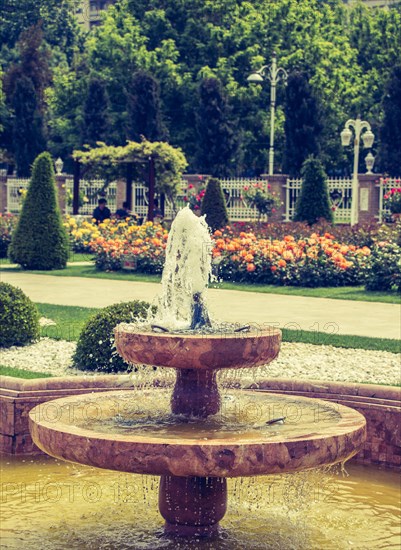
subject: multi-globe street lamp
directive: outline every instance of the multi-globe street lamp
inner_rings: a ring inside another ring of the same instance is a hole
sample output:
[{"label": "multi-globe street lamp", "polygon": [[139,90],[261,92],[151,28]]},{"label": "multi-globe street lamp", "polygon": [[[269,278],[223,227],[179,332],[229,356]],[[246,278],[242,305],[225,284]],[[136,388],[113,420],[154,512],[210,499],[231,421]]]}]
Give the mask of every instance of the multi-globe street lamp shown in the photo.
[{"label": "multi-globe street lamp", "polygon": [[268,174],[273,176],[274,170],[274,144],[275,122],[276,87],[278,82],[281,80],[285,82],[288,75],[284,68],[277,67],[277,60],[276,53],[273,51],[272,62],[270,66],[266,65],[257,71],[251,74],[247,79],[249,83],[261,83],[265,81],[265,79],[269,80],[271,85],[270,102],[270,138],[269,161],[269,167]]},{"label": "multi-globe street lamp", "polygon": [[[344,128],[341,133],[341,142],[343,146],[349,146],[354,131],[354,158],[352,182],[351,222],[351,226],[352,226],[358,223],[359,215],[359,185],[358,176],[359,154],[359,147],[361,139],[362,138],[364,148],[371,148],[374,141],[374,135],[368,122],[361,120],[360,115],[355,119],[349,119],[345,124]],[[373,154],[368,160],[370,165],[372,160]],[[369,172],[373,166],[373,163],[370,169],[368,168]]]}]

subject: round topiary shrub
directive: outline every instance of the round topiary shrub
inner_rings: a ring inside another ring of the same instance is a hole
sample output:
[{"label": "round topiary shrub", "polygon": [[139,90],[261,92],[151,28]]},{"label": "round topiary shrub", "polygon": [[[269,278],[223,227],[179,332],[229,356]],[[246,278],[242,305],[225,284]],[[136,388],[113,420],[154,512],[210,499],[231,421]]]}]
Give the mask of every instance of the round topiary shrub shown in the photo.
[{"label": "round topiary shrub", "polygon": [[7,283],[0,283],[0,347],[6,348],[17,345],[23,345],[38,339],[40,335],[39,314],[35,305],[22,291],[22,290]]},{"label": "round topiary shrub", "polygon": [[113,344],[114,337],[113,330],[120,323],[127,323],[145,319],[151,306],[149,303],[142,301],[131,301],[133,302],[120,303],[109,306],[103,309],[90,318],[83,328],[78,341],[76,350],[73,359],[73,363],[75,367],[81,370],[112,372],[124,371],[130,369],[129,365],[117,354]]}]

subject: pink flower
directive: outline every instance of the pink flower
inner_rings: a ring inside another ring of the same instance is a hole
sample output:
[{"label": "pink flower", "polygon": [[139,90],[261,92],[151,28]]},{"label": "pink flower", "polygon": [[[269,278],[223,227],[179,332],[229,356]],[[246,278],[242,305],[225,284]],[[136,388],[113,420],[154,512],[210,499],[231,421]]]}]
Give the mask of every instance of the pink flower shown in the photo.
[{"label": "pink flower", "polygon": [[193,189],[194,187],[194,185],[193,184],[189,184],[188,187],[188,189]]}]

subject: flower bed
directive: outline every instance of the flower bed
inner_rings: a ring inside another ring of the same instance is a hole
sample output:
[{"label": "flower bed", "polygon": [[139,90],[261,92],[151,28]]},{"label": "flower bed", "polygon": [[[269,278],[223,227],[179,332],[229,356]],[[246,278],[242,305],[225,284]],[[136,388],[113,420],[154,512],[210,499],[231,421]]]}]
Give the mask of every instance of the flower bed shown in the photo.
[{"label": "flower bed", "polygon": [[285,235],[283,239],[257,238],[253,232],[241,232],[236,236],[229,225],[224,231],[216,231],[214,235],[216,245],[213,254],[214,259],[219,265],[219,275],[225,280],[308,287],[356,285],[360,284],[364,281],[367,268],[370,251],[369,247],[358,247],[354,245],[343,244],[335,240],[334,236],[328,233],[321,235],[312,232],[308,237],[296,239],[293,235]]},{"label": "flower bed", "polygon": [[91,250],[96,256],[96,268],[103,270],[121,270],[125,261],[135,262],[136,271],[147,273],[161,273],[164,264],[166,243],[169,234],[161,225],[148,222],[139,226],[129,220],[121,222],[114,220],[107,220],[97,227],[98,234],[89,244]]},{"label": "flower bed", "polygon": [[[286,223],[263,223],[235,222],[213,235],[215,246],[213,253],[215,272],[218,278],[228,281],[310,287],[358,285],[366,283],[369,290],[401,290],[401,224],[381,225],[376,223],[362,224],[354,227],[333,225],[323,221],[314,225],[312,229],[306,224],[300,222]],[[107,220],[97,226],[92,220],[67,216],[65,221],[74,251],[95,254],[96,268],[106,271],[119,271],[126,265],[142,273],[161,273],[164,263],[168,231],[160,225],[148,222],[138,227],[134,219],[118,220]],[[16,216],[0,216],[0,244],[3,233],[9,240],[16,221]]]}]

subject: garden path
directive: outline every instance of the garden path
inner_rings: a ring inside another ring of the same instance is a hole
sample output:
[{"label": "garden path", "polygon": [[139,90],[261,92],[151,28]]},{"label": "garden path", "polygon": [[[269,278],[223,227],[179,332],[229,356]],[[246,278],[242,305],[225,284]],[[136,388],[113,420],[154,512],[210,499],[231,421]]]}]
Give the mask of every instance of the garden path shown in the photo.
[{"label": "garden path", "polygon": [[[293,329],[299,328],[303,330],[381,338],[399,339],[401,334],[401,306],[394,304],[350,301],[308,297],[267,294],[230,290],[209,289],[208,294],[209,310],[217,319],[242,323],[268,324]],[[137,299],[152,301],[160,291],[160,285],[154,283],[108,280],[72,277],[59,277],[2,271],[0,275],[0,280],[18,286],[35,302],[86,307],[104,307],[117,302]]]}]

